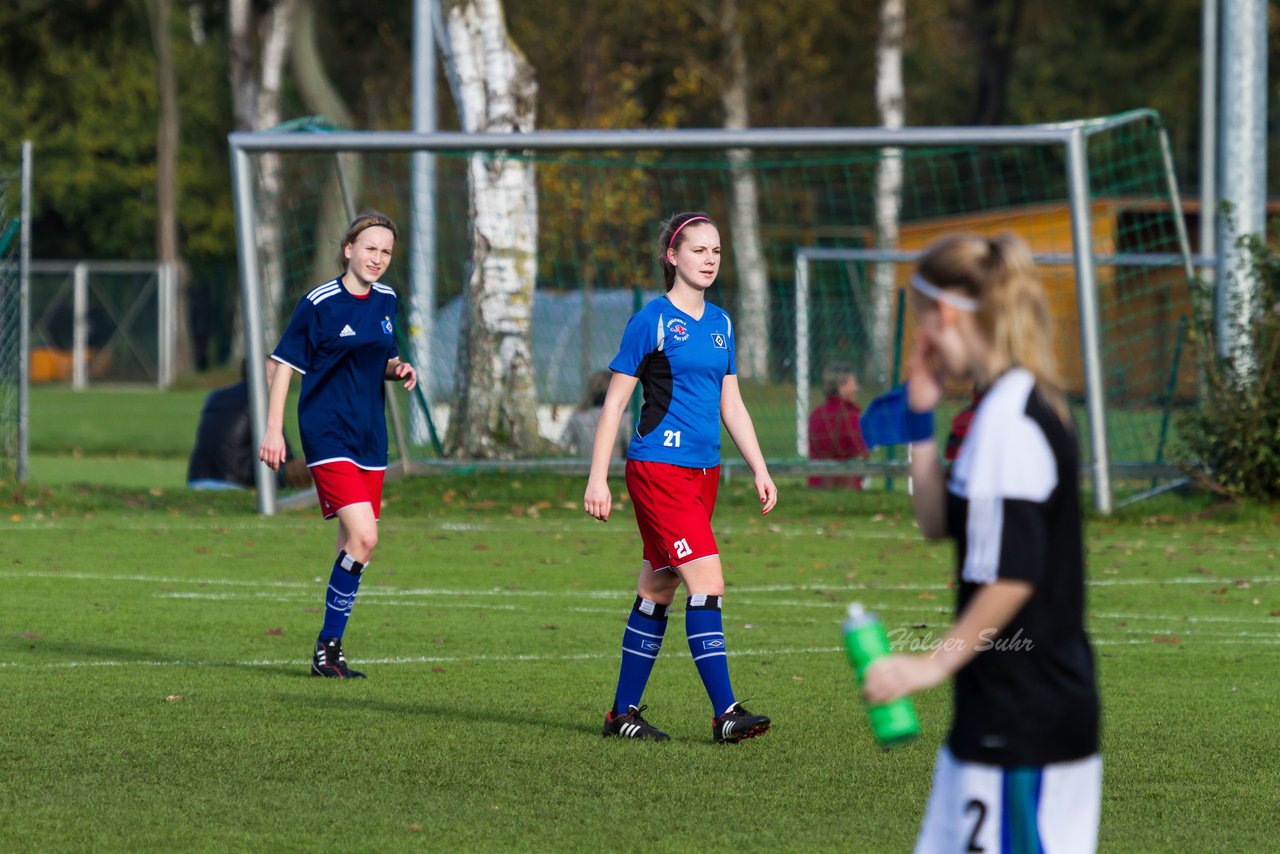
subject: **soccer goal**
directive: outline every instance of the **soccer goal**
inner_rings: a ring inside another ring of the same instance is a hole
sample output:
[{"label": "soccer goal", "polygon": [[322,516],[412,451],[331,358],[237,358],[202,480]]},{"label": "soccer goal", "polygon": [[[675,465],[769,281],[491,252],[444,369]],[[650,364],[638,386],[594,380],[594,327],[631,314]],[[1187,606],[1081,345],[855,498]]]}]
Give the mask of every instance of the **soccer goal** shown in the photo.
[{"label": "soccer goal", "polygon": [[30,142],[24,141],[21,146],[21,161],[18,168],[8,171],[0,170],[0,479],[11,477],[23,483],[28,475],[28,289],[32,147]]},{"label": "soccer goal", "polygon": [[[893,366],[910,322],[895,307],[911,261],[932,239],[950,230],[1022,233],[1040,260],[1060,331],[1058,354],[1079,412],[1082,444],[1097,507],[1109,511],[1116,479],[1169,474],[1162,458],[1170,405],[1194,396],[1194,376],[1180,368],[1180,319],[1190,311],[1188,279],[1193,271],[1185,211],[1179,198],[1160,116],[1146,111],[1051,125],[990,128],[825,129],[720,131],[548,131],[511,135],[389,132],[274,132],[230,135],[248,355],[261,359],[302,292],[337,274],[332,257],[351,212],[376,207],[400,222],[402,245],[388,278],[410,308],[411,356],[423,371],[430,423],[446,430],[468,360],[459,343],[468,322],[466,287],[476,265],[475,233],[518,268],[529,298],[510,321],[527,331],[540,430],[550,443],[583,396],[590,376],[612,358],[628,313],[662,291],[655,241],[659,219],[681,210],[707,210],[720,225],[725,257],[719,281],[708,297],[734,315],[739,374],[764,451],[775,471],[803,474],[831,470],[806,458],[803,413],[817,399],[824,367],[835,360],[856,366],[866,399],[895,381]],[[530,188],[505,193],[505,206],[477,211],[472,188],[517,164]],[[890,206],[876,176],[892,161],[902,178]],[[841,470],[901,473],[901,464],[880,456]],[[253,395],[259,426],[266,407],[261,387]],[[503,464],[548,465],[545,450],[537,458]],[[953,410],[963,405],[969,390],[954,389]]]}]

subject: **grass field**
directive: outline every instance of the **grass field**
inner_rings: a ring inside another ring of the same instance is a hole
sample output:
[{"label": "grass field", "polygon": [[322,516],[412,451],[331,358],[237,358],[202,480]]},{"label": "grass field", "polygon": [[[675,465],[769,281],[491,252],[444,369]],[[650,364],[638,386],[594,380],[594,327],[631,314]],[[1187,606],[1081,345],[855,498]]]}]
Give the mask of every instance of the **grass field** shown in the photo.
[{"label": "grass field", "polygon": [[[31,484],[0,484],[0,579],[8,595],[0,640],[1,718],[0,850],[598,850],[606,846],[658,851],[800,850],[903,851],[911,848],[927,795],[934,753],[949,724],[947,689],[917,698],[925,733],[918,742],[887,754],[874,746],[840,646],[839,624],[846,602],[861,599],[904,635],[924,642],[945,630],[951,605],[948,547],[918,540],[903,493],[817,494],[784,479],[780,509],[762,521],[742,477],[725,487],[716,526],[728,566],[727,634],[737,695],[776,721],[768,736],[728,748],[710,743],[710,710],[683,641],[679,608],[646,698],[649,718],[674,736],[664,745],[604,742],[598,728],[611,698],[639,545],[628,506],[605,526],[580,513],[580,478],[496,474],[412,479],[388,483],[381,544],[364,583],[346,638],[351,657],[371,678],[340,684],[307,677],[306,657],[320,622],[334,531],[311,509],[258,518],[251,493],[194,494],[181,486],[204,388],[166,393],[40,389],[33,395]],[[1105,778],[1101,846],[1106,851],[1271,851],[1280,792],[1280,746],[1274,736],[1280,704],[1280,508],[1221,506],[1197,495],[1166,495],[1089,524],[1091,618],[1103,689]]]},{"label": "grass field", "polygon": [[[0,850],[654,850],[909,851],[923,810],[934,753],[948,726],[949,698],[945,688],[920,697],[924,738],[889,754],[875,748],[839,646],[843,604],[859,598],[913,637],[936,635],[948,624],[948,548],[919,541],[902,496],[816,495],[785,481],[777,514],[761,521],[745,481],[731,483],[716,516],[728,568],[726,626],[737,693],[776,721],[768,736],[728,748],[711,744],[708,704],[684,645],[679,611],[646,696],[650,718],[674,736],[664,745],[603,741],[598,726],[611,697],[639,542],[625,505],[607,526],[581,514],[577,479],[489,476],[407,479],[389,484],[380,544],[346,633],[350,655],[371,678],[343,684],[307,677],[306,657],[319,624],[333,531],[310,510],[257,518],[249,495],[192,495],[184,490],[69,487],[8,488],[0,499],[0,578],[8,595],[0,667],[9,684],[0,701],[7,737],[0,742]],[[1101,848],[1110,851],[1273,851],[1280,772],[1275,676],[1280,660],[1280,518],[1273,508],[1216,509],[1202,499],[1163,497],[1155,505],[1090,524],[1091,620],[1103,688],[1105,777]]]}]

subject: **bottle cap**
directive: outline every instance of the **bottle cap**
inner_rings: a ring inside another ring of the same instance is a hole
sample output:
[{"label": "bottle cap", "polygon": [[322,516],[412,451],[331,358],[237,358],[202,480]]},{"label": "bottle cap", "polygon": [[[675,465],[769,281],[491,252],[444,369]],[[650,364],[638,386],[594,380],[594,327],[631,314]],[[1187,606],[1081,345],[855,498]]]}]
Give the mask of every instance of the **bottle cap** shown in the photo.
[{"label": "bottle cap", "polygon": [[858,620],[864,618],[866,615],[865,607],[859,602],[853,602],[849,604],[847,614],[850,619]]}]

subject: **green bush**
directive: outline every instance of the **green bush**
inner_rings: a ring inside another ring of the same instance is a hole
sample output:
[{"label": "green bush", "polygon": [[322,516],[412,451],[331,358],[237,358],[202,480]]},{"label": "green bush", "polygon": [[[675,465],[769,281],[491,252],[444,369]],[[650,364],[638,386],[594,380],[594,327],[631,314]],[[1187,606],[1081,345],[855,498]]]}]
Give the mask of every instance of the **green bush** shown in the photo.
[{"label": "green bush", "polygon": [[1200,405],[1183,416],[1181,424],[1181,463],[1198,484],[1230,498],[1280,501],[1280,254],[1256,235],[1242,237],[1236,244],[1247,253],[1249,278],[1255,292],[1250,313],[1233,312],[1238,345],[1233,352],[1219,354],[1213,316],[1213,296],[1206,286],[1197,292],[1196,321],[1190,342],[1201,377]]}]

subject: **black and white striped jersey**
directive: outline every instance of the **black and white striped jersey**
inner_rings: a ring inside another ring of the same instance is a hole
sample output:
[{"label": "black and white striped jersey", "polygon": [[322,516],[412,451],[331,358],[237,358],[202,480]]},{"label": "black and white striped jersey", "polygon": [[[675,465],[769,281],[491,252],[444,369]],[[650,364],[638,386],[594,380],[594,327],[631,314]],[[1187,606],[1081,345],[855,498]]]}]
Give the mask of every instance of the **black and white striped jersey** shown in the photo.
[{"label": "black and white striped jersey", "polygon": [[1010,370],[993,383],[981,401],[948,479],[947,530],[957,543],[957,615],[981,586],[1004,578],[1031,583],[1034,594],[1003,631],[984,630],[975,658],[955,675],[955,715],[948,746],[959,760],[1001,765],[1039,765],[1085,757],[1098,751],[1099,705],[1093,657],[1084,626],[1085,582],[1079,483],[1079,452],[1073,432],[1036,391],[1033,375],[1021,368]]}]

